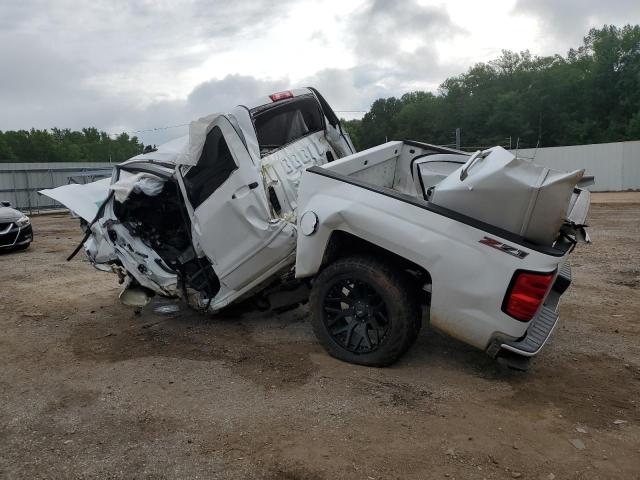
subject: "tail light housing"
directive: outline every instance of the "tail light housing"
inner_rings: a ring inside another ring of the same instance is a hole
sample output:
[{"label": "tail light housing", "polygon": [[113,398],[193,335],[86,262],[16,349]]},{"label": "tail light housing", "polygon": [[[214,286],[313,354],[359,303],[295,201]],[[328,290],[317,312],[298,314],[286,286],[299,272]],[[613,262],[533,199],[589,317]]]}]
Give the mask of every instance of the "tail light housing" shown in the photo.
[{"label": "tail light housing", "polygon": [[555,272],[546,273],[523,271],[516,271],[512,280],[503,304],[502,309],[505,313],[518,320],[524,322],[528,322],[534,317],[547,295],[552,285]]},{"label": "tail light housing", "polygon": [[269,98],[274,102],[286,99],[293,98],[293,94],[292,92],[288,90],[289,91],[285,91],[274,93],[270,95],[269,94]]}]

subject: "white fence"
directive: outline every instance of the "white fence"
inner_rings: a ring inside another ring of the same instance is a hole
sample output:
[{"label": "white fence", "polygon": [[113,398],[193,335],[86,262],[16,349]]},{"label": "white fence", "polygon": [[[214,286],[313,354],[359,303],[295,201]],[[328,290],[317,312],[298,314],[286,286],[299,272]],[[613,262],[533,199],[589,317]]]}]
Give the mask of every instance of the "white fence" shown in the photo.
[{"label": "white fence", "polygon": [[[585,168],[586,174],[595,176],[596,184],[589,189],[593,191],[611,191],[640,190],[640,141],[623,142],[561,147],[553,147],[536,149],[522,149],[517,152],[519,156],[531,158],[535,155],[534,163],[557,169],[568,171]],[[0,200],[10,201],[16,207],[30,212],[61,207],[49,198],[38,195],[36,191],[72,183],[87,183],[111,175],[113,164],[108,163],[72,162],[58,163],[0,163]]]},{"label": "white fence", "polygon": [[71,183],[88,183],[111,175],[114,164],[106,163],[78,162],[53,162],[51,163],[0,163],[0,200],[9,202],[18,209],[31,213],[42,210],[62,207],[50,198],[39,195],[37,191],[47,188],[51,188]]},{"label": "white fence", "polygon": [[567,171],[586,168],[586,175],[594,175],[596,184],[588,189],[592,191],[611,191],[640,190],[640,141],[623,142],[560,147],[553,147],[534,149],[522,149],[518,151],[518,156],[531,158],[535,154],[534,163],[552,168]]}]

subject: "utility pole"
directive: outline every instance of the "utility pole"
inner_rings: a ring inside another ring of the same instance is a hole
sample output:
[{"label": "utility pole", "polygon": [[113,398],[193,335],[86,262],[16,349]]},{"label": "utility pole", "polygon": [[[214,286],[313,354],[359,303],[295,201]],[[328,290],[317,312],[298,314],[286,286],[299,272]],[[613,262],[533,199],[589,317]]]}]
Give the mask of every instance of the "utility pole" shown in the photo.
[{"label": "utility pole", "polygon": [[455,135],[456,139],[455,138],[456,148],[458,150],[460,150],[461,146],[461,130],[458,126],[455,131]]}]

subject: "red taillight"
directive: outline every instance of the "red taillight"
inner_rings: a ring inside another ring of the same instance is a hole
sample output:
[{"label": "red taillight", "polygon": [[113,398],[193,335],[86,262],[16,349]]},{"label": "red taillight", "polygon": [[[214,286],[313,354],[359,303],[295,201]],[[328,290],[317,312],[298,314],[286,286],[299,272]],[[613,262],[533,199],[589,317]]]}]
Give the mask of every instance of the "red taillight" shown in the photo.
[{"label": "red taillight", "polygon": [[293,93],[290,91],[282,91],[284,92],[280,92],[274,93],[269,96],[272,101],[274,102],[285,99],[292,98],[293,98]]},{"label": "red taillight", "polygon": [[532,319],[541,305],[549,290],[555,273],[547,273],[517,272],[516,277],[506,297],[503,310],[509,315],[521,321],[525,322]]}]

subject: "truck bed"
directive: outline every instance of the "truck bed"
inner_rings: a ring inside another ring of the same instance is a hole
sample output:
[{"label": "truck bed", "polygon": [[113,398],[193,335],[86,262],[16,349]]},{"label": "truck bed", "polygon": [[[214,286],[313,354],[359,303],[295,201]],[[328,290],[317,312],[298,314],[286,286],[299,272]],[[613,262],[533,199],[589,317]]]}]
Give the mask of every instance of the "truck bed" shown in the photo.
[{"label": "truck bed", "polygon": [[415,142],[392,141],[354,154],[324,165],[323,168],[340,175],[347,176],[351,179],[361,181],[374,186],[395,190],[400,193],[422,199],[422,193],[416,190],[411,173],[411,164],[414,159],[422,157],[426,154],[434,153],[459,153],[457,151]]},{"label": "truck bed", "polygon": [[562,257],[571,246],[568,242],[559,241],[552,246],[536,244],[519,235],[433,203],[426,200],[424,191],[416,186],[412,173],[414,162],[427,156],[446,154],[458,156],[467,154],[456,150],[415,141],[391,141],[326,164],[320,167],[311,167],[310,172],[326,176],[409,203],[499,237],[505,240],[548,255]]},{"label": "truck bed", "polygon": [[503,311],[503,299],[515,274],[521,270],[557,274],[564,264],[571,246],[562,241],[548,247],[534,244],[515,234],[442,207],[422,199],[411,179],[410,162],[433,146],[410,142],[392,142],[321,166],[313,167],[305,171],[301,180],[298,209],[299,215],[316,220],[298,238],[296,257],[296,276],[300,278],[313,276],[321,269],[324,253],[335,232],[362,240],[412,263],[427,272],[430,279],[430,325],[484,351],[493,343],[516,342],[526,334],[529,324],[515,320]]}]

